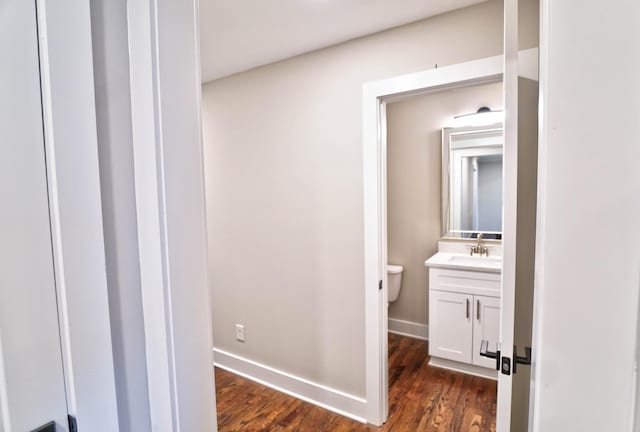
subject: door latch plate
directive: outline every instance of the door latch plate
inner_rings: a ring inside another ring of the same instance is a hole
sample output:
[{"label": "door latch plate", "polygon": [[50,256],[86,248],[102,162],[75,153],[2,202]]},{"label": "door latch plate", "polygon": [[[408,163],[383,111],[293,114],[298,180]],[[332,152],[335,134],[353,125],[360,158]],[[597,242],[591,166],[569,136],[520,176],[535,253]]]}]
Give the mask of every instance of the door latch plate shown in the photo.
[{"label": "door latch plate", "polygon": [[511,360],[509,357],[503,356],[501,359],[501,373],[505,375],[511,375]]}]

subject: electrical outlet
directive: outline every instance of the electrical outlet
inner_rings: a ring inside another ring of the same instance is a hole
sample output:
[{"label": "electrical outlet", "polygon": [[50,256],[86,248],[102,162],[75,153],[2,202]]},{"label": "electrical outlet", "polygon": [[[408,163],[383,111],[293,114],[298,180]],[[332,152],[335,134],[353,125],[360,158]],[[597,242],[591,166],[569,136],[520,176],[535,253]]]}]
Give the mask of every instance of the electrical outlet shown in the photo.
[{"label": "electrical outlet", "polygon": [[236,340],[242,342],[246,341],[245,340],[245,330],[244,326],[240,324],[236,324]]}]

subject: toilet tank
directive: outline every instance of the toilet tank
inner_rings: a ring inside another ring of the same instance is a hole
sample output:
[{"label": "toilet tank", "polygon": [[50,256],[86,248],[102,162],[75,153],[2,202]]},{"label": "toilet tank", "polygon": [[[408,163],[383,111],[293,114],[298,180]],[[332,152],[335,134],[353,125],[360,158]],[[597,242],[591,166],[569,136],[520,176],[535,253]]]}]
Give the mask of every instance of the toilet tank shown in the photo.
[{"label": "toilet tank", "polygon": [[403,266],[390,264],[387,266],[388,280],[388,302],[393,302],[397,300],[399,296],[401,285],[402,280]]}]

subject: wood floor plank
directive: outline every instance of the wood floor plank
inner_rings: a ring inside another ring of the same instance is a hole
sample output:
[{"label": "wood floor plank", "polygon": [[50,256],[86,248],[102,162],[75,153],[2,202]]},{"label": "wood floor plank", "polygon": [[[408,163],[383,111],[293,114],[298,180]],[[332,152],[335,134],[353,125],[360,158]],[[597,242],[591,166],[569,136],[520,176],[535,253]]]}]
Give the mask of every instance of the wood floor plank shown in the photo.
[{"label": "wood floor plank", "polygon": [[428,346],[426,341],[389,334],[389,417],[386,423],[379,428],[360,423],[276,391],[218,368],[215,372],[219,432],[256,432],[260,431],[277,432],[388,432],[495,432],[496,400],[497,385],[495,381],[428,366]]}]

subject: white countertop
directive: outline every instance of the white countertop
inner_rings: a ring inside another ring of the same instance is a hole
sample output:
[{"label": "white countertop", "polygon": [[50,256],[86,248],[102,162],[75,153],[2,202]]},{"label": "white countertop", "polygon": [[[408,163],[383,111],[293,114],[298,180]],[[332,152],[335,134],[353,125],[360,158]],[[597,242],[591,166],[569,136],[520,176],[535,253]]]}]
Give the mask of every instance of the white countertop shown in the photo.
[{"label": "white countertop", "polygon": [[498,256],[494,257],[488,257],[475,255],[441,252],[439,252],[434,255],[425,261],[424,265],[428,267],[453,269],[460,270],[466,270],[487,272],[494,273],[501,273],[502,269],[502,257]]}]

